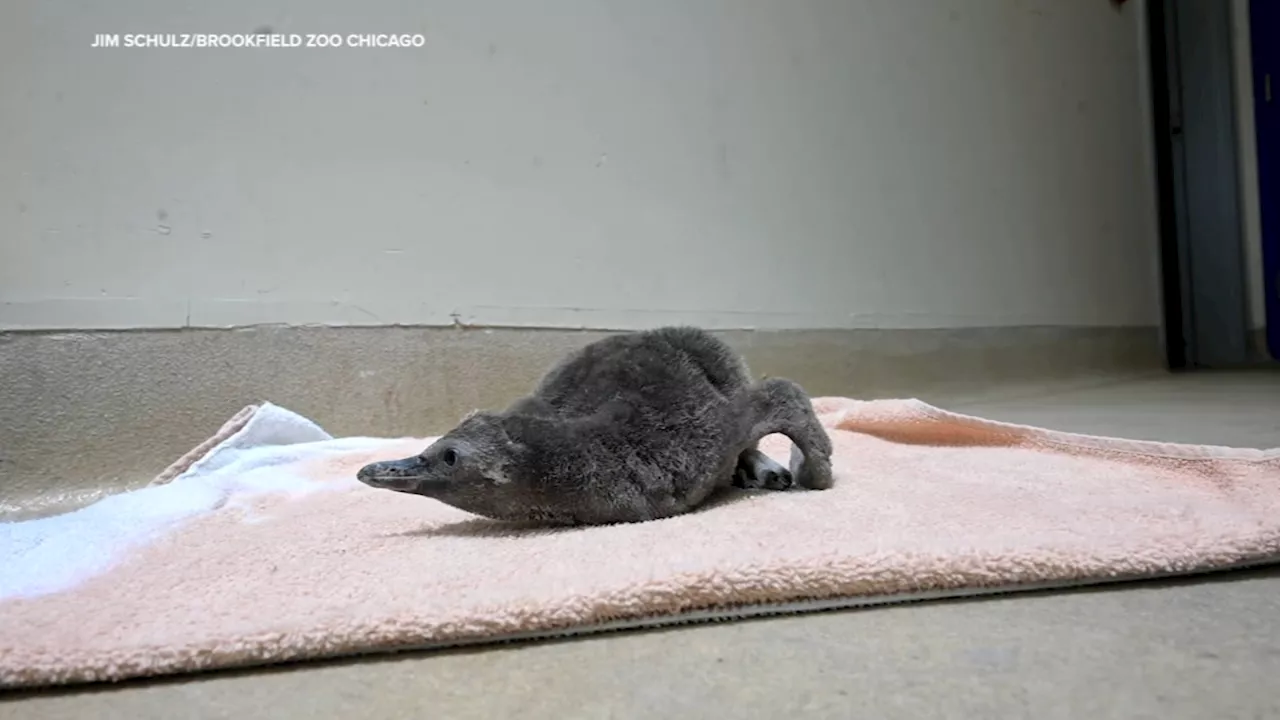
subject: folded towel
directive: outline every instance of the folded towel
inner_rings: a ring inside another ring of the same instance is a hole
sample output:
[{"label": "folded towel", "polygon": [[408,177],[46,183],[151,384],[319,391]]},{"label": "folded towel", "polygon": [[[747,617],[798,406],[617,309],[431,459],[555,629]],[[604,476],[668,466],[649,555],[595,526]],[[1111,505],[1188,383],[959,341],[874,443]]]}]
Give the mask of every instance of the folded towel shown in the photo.
[{"label": "folded towel", "polygon": [[[333,438],[308,419],[269,403],[248,407],[148,486],[64,515],[0,525],[0,685],[10,687],[109,680],[292,660],[907,600],[1082,584],[1223,569],[1280,560],[1280,450],[1231,449],[1082,436],[961,416],[916,401],[819,398],[813,403],[834,444],[835,488],[826,491],[730,492],[697,513],[647,523],[566,529],[515,526],[479,518],[430,500],[367,488],[353,478],[362,464],[420,452],[433,438]],[[790,447],[784,437],[771,436],[761,447],[783,463]]]}]

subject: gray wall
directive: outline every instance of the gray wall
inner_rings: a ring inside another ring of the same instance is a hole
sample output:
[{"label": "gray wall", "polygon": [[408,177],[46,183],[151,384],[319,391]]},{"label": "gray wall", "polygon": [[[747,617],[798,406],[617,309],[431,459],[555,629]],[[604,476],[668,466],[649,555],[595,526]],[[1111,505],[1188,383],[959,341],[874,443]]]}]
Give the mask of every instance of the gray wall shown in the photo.
[{"label": "gray wall", "polygon": [[[1139,3],[988,0],[742,2],[738,0],[484,0],[249,2],[13,0],[0,7],[0,152],[18,172],[0,175],[0,328],[157,328],[259,324],[452,324],[630,328],[675,321],[738,328],[897,328],[1034,325],[1141,326],[1157,323],[1154,220]],[[405,32],[426,35],[421,49],[92,49],[94,33],[249,32],[264,25],[285,33]]]}]

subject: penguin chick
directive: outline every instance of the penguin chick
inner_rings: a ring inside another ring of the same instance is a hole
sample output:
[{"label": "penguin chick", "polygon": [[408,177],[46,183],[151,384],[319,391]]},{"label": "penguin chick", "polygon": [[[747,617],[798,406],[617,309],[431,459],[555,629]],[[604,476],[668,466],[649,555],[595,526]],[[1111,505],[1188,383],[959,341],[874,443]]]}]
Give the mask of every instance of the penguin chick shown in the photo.
[{"label": "penguin chick", "polygon": [[[752,384],[746,361],[715,336],[694,327],[668,327],[607,337],[567,355],[544,376],[532,393],[501,412],[474,412],[417,456],[368,464],[358,472],[358,479],[369,486],[431,498],[467,512],[492,519],[556,525],[593,525],[654,520],[690,512],[726,486],[784,491],[796,484],[809,490],[832,487],[831,443],[802,387],[792,381],[774,377]],[[793,441],[788,469],[756,449],[760,439],[777,432]]]}]

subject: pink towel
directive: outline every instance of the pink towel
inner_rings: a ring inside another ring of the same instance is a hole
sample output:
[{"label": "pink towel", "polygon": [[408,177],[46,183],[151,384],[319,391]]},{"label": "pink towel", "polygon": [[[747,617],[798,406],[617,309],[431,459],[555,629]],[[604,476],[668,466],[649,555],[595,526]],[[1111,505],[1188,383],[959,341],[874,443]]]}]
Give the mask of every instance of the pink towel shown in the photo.
[{"label": "pink towel", "polygon": [[[514,527],[483,520],[430,500],[367,488],[352,479],[360,465],[420,451],[431,439],[332,438],[308,420],[270,404],[250,407],[145,489],[115,497],[68,515],[0,526],[0,684],[9,687],[108,680],[368,652],[429,647],[774,612],[1111,581],[1238,567],[1280,560],[1280,451],[1166,444],[1074,435],[959,416],[916,401],[820,398],[814,404],[834,442],[836,486],[828,491],[733,494],[694,514],[649,523],[559,530]],[[788,442],[773,435],[762,449],[785,463]]]}]

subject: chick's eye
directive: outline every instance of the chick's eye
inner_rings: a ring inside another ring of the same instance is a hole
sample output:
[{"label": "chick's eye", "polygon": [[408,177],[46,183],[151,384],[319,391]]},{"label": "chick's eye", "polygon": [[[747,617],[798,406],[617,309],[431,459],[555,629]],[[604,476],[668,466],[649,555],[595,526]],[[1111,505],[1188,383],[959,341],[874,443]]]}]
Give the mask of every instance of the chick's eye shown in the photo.
[{"label": "chick's eye", "polygon": [[458,453],[453,449],[451,448],[444,451],[441,458],[446,465],[450,466],[454,466],[458,459]]}]

